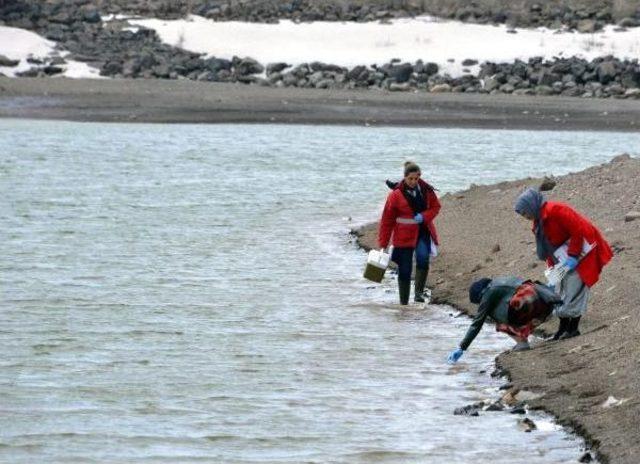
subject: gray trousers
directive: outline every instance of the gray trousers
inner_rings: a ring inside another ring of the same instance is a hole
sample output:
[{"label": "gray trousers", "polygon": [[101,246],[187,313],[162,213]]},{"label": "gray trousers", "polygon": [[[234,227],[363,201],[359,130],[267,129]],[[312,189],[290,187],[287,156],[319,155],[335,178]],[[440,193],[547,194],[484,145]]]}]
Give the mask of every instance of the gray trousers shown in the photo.
[{"label": "gray trousers", "polygon": [[563,300],[563,304],[555,310],[555,314],[559,317],[563,318],[576,317],[582,316],[586,313],[590,292],[589,288],[581,279],[578,273],[575,270],[568,273],[556,288],[556,291]]}]

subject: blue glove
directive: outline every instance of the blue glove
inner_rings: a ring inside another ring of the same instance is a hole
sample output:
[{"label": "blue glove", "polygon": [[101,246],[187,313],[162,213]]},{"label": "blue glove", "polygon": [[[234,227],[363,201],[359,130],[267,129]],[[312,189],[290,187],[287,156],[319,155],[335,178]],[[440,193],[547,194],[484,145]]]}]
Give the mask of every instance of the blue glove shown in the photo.
[{"label": "blue glove", "polygon": [[563,266],[567,267],[570,271],[572,271],[576,268],[578,264],[578,260],[574,257],[570,256],[563,262]]},{"label": "blue glove", "polygon": [[424,219],[421,213],[417,213],[414,217],[414,220],[419,224],[423,223]]},{"label": "blue glove", "polygon": [[461,348],[458,348],[450,353],[447,359],[448,364],[455,364],[462,356],[464,352]]}]

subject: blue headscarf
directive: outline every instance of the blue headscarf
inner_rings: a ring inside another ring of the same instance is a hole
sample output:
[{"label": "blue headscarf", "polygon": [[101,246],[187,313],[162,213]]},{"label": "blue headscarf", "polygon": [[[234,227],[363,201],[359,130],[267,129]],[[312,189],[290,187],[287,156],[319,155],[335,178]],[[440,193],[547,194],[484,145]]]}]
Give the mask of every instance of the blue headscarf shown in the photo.
[{"label": "blue headscarf", "polygon": [[531,188],[527,188],[517,199],[515,205],[515,211],[521,215],[526,214],[534,219],[534,230],[536,238],[536,252],[539,259],[544,261],[548,257],[553,257],[553,253],[556,249],[550,243],[544,234],[543,229],[543,223],[540,217],[540,212],[546,200],[540,192]]}]

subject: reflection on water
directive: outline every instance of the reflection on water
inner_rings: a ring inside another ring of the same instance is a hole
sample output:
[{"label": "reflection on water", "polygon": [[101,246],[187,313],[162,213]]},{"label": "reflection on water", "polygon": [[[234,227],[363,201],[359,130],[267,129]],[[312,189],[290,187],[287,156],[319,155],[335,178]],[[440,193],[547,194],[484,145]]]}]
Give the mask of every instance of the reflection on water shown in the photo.
[{"label": "reflection on water", "polygon": [[495,395],[500,381],[489,378],[492,359],[509,342],[486,329],[458,367],[448,367],[444,360],[469,322],[440,306],[397,308],[393,280],[374,286],[360,278],[365,257],[349,240],[347,229],[376,215],[387,191],[382,181],[397,174],[406,155],[413,156],[443,192],[476,183],[550,172],[558,173],[602,161],[639,142],[636,134],[597,134],[322,127],[88,124],[0,120],[0,177],[1,282],[0,459],[5,462],[264,462],[407,463],[411,462],[556,463],[576,459],[581,442],[548,424],[527,435],[519,430],[512,414],[484,413],[479,419],[452,415],[454,408]]}]

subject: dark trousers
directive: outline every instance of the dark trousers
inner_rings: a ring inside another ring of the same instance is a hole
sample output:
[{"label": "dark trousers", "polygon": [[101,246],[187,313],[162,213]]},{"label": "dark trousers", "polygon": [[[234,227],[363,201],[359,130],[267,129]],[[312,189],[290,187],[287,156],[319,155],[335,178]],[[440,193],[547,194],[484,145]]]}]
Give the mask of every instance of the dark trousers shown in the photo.
[{"label": "dark trousers", "polygon": [[392,260],[398,265],[398,279],[400,280],[407,281],[411,279],[413,264],[413,256],[415,251],[416,261],[416,268],[424,270],[428,272],[429,268],[429,261],[431,240],[429,235],[421,235],[415,248],[409,247],[394,248],[392,255]]}]

